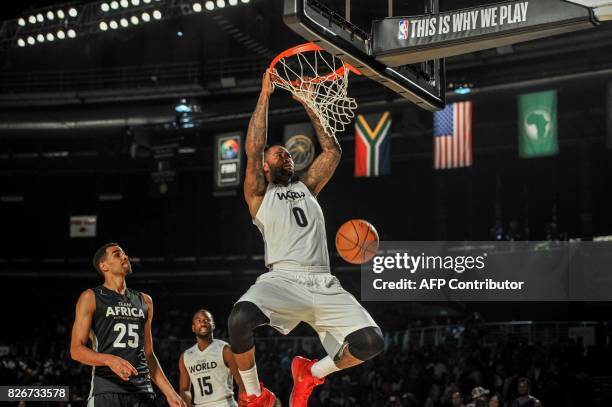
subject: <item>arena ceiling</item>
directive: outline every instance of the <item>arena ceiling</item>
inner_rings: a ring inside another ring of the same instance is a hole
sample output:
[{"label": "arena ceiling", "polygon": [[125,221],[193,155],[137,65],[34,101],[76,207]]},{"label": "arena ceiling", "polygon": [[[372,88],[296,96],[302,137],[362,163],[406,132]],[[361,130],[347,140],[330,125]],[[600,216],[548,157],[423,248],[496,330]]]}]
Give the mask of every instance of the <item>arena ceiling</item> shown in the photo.
[{"label": "arena ceiling", "polygon": [[[80,72],[91,71],[100,75],[121,74],[133,67],[169,67],[181,65],[200,64],[218,77],[238,77],[255,80],[242,86],[257,85],[261,70],[275,53],[303,41],[282,23],[282,1],[252,0],[246,4],[190,15],[179,15],[151,25],[97,33],[70,41],[41,44],[24,48],[12,47],[1,53],[0,66],[5,85],[15,77],[7,74],[30,73],[31,78],[37,72]],[[612,68],[612,24],[605,24],[595,29],[449,58],[447,62],[448,83],[466,82],[478,87],[571,73],[595,71]],[[369,32],[370,21],[387,16],[387,1],[352,0],[351,20]],[[29,10],[65,3],[50,1],[12,2],[3,7],[0,17],[5,20],[27,15]],[[442,11],[489,3],[482,0],[442,0],[439,7]],[[420,13],[420,9],[408,1],[395,1],[393,11],[395,15]],[[345,0],[326,0],[329,7],[343,11]],[[187,72],[175,74],[183,85],[189,84],[190,76]],[[148,83],[137,83],[141,87],[154,87],[159,85],[151,73]],[[231,93],[241,90],[224,88],[214,94]],[[28,89],[11,89],[0,90],[27,94]],[[5,107],[11,107],[9,100],[2,103]],[[373,92],[382,93],[377,85]],[[110,83],[107,89],[117,85]]]}]

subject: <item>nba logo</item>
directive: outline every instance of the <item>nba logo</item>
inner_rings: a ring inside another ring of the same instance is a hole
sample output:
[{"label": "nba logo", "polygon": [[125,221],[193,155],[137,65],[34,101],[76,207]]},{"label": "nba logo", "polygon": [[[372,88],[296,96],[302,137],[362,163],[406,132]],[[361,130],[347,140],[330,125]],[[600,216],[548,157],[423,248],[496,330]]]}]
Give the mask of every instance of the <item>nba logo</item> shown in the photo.
[{"label": "nba logo", "polygon": [[399,20],[399,24],[398,39],[403,40],[404,40],[408,39],[409,33],[409,20],[405,20],[401,19],[403,20]]}]

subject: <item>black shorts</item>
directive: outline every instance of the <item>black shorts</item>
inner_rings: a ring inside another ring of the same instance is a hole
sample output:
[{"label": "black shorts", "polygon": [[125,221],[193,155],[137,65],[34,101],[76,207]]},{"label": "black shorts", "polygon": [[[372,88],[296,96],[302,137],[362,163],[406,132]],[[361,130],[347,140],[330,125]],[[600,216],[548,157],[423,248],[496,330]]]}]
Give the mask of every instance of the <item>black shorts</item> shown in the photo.
[{"label": "black shorts", "polygon": [[87,407],[154,407],[155,403],[155,395],[150,393],[102,393],[104,394],[99,394],[92,397],[88,400]]}]

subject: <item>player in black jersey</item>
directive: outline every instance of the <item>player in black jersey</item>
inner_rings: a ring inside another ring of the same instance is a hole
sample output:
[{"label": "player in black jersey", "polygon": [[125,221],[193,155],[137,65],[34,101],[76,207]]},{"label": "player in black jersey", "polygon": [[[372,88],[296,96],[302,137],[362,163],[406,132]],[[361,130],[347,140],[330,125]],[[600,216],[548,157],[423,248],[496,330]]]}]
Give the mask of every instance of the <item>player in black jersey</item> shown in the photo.
[{"label": "player in black jersey", "polygon": [[[149,295],[127,288],[125,279],[132,271],[128,255],[115,243],[108,243],[97,250],[93,259],[94,268],[104,277],[104,284],[84,291],[77,302],[70,349],[72,359],[81,363],[93,366],[91,388],[87,407],[148,407],[153,405],[154,393],[151,381],[155,383],[166,397],[171,407],[186,407],[185,403],[175,391],[166,377],[154,353],[151,330],[153,315],[153,303]],[[92,348],[86,347],[89,338],[91,340]]]}]

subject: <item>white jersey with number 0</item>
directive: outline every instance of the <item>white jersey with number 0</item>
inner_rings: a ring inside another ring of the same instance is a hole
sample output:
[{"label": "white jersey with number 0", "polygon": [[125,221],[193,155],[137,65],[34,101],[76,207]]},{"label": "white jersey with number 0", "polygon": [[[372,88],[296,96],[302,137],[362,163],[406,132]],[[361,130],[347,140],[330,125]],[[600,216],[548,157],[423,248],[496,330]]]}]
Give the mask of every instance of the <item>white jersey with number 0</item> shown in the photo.
[{"label": "white jersey with number 0", "polygon": [[298,181],[292,183],[287,186],[270,183],[267,189],[260,207],[253,221],[263,235],[265,247],[265,262],[269,268],[277,269],[306,268],[312,271],[329,271],[329,257],[323,212],[316,198],[303,183]]},{"label": "white jersey with number 0", "polygon": [[236,407],[237,405],[233,397],[233,378],[230,370],[225,364],[223,357],[223,350],[227,343],[220,340],[215,339],[204,351],[200,351],[197,344],[185,351],[183,357],[185,367],[190,377],[192,388],[192,404],[196,407]]}]

